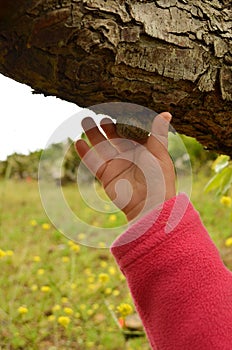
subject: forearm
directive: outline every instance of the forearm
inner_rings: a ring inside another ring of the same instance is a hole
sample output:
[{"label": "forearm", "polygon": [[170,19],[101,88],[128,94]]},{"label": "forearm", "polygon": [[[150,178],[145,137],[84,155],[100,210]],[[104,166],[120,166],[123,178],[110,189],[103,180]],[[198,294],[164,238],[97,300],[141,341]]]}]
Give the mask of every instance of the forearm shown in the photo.
[{"label": "forearm", "polygon": [[[166,350],[176,350],[231,349],[232,339],[232,274],[224,267],[217,250],[201,222],[198,214],[193,208],[185,195],[179,195],[166,202],[158,218],[157,211],[154,211],[134,225],[112,246],[112,252],[126,277],[137,309],[141,317],[148,337],[153,349]],[[116,246],[127,237],[144,229],[146,225],[150,228],[141,236],[125,245]],[[167,222],[174,228],[167,234]],[[152,217],[156,217],[155,222],[151,225]]]}]

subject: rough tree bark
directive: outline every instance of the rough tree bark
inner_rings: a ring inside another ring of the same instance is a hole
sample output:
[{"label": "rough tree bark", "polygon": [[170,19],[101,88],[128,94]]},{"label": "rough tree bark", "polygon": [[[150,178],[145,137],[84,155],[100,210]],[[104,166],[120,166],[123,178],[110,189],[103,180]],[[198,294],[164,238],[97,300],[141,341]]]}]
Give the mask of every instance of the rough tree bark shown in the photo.
[{"label": "rough tree bark", "polygon": [[232,155],[232,12],[231,0],[104,0],[0,0],[0,73],[31,86],[36,92],[48,95],[54,95],[83,107],[110,101],[121,101],[141,104],[158,112],[168,110],[173,114],[173,125],[179,132],[196,137],[206,148]]}]

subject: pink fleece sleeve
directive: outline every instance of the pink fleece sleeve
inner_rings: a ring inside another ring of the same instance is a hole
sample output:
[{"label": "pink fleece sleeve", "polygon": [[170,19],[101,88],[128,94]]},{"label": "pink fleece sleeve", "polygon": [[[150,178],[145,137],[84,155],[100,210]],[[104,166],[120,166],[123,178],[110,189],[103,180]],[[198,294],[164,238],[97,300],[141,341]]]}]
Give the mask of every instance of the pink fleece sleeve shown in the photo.
[{"label": "pink fleece sleeve", "polygon": [[[133,225],[121,236],[114,243],[111,250],[118,264],[125,275],[134,300],[136,308],[143,322],[144,327],[152,348],[158,350],[232,350],[232,274],[223,264],[218,252],[201,221],[198,213],[194,208],[185,194],[180,194],[165,202],[158,216],[156,209]],[[165,230],[166,225],[171,216],[177,224],[168,234]],[[126,244],[120,245],[131,236],[140,231],[146,233]],[[156,217],[151,224],[151,217]]]}]

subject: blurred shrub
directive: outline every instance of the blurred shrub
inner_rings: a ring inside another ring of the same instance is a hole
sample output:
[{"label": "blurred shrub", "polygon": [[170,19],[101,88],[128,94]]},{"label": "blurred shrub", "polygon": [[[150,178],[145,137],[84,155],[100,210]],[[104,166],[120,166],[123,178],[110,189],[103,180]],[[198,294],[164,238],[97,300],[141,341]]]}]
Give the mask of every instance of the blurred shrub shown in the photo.
[{"label": "blurred shrub", "polygon": [[[189,137],[185,135],[178,134],[181,140],[177,145],[177,143],[175,140],[175,136],[169,138],[169,150],[170,148],[172,158],[175,164],[178,164],[178,167],[181,167],[181,161],[183,165],[188,161],[189,157],[191,162],[193,172],[198,172],[203,167],[208,174],[212,173],[210,167],[213,161],[217,158],[217,154],[215,152],[209,151],[202,146],[195,138]],[[181,145],[182,140],[183,144]],[[184,151],[184,147],[186,150]]]},{"label": "blurred shrub", "polygon": [[[229,156],[225,155],[220,155],[213,163],[211,167],[213,171],[214,169],[215,174],[210,180],[205,187],[205,192],[208,192],[213,191],[219,196],[229,196],[232,189],[232,161],[231,161]],[[226,198],[225,201],[226,203]]]}]

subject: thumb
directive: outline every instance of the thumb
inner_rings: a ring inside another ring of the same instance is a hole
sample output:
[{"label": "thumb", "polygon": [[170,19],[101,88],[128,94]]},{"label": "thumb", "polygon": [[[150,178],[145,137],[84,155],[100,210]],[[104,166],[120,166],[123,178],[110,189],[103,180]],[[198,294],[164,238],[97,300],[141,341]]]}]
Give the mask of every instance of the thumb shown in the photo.
[{"label": "thumb", "polygon": [[169,124],[172,118],[172,115],[168,112],[163,112],[155,117],[152,124],[150,137],[148,138],[147,145],[148,150],[156,157],[159,159],[163,158],[164,156],[168,155],[168,136]]}]

